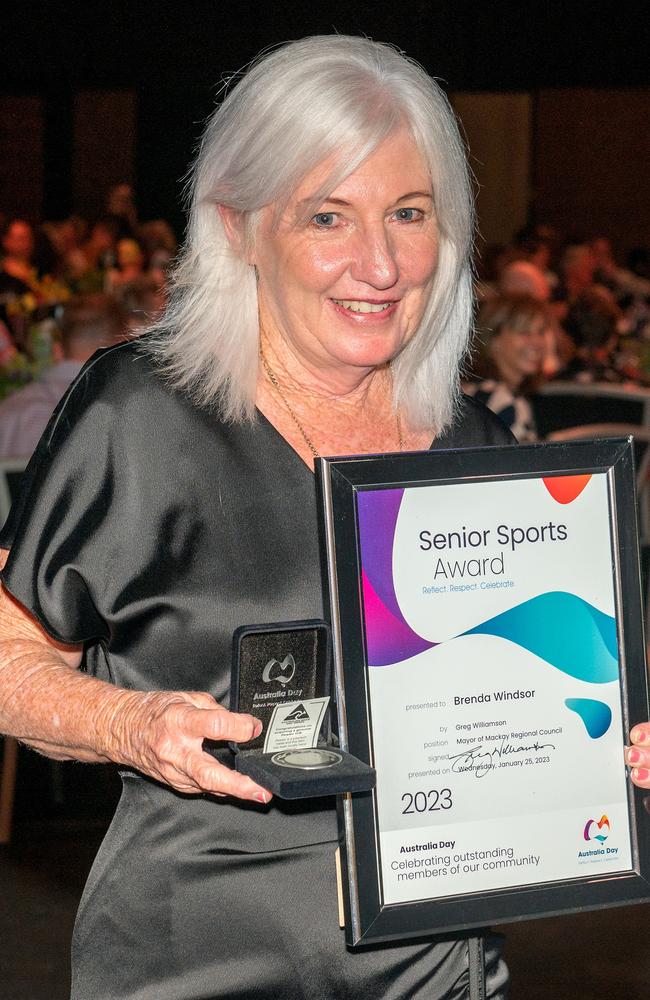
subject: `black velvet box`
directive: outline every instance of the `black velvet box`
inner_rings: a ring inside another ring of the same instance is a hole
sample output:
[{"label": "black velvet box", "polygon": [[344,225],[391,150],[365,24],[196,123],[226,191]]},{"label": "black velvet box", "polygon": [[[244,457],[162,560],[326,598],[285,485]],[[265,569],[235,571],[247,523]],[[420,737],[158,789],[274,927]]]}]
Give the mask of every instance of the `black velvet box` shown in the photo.
[{"label": "black velvet box", "polygon": [[250,713],[263,722],[261,736],[242,746],[232,744],[236,768],[279,797],[287,799],[314,797],[369,790],[374,787],[376,776],[373,768],[340,749],[332,730],[331,649],[329,628],[322,619],[239,627],[234,633],[231,690],[231,710]]}]

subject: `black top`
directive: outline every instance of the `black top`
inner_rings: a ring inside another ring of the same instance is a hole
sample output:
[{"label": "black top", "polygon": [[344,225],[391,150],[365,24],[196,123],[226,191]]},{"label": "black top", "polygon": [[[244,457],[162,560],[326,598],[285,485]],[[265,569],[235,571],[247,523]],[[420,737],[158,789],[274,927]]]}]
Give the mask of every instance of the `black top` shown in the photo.
[{"label": "black top", "polygon": [[[6,586],[53,637],[67,643],[86,642],[84,670],[125,688],[206,690],[228,705],[232,633],[239,625],[323,617],[314,476],[262,414],[252,423],[230,426],[167,387],[136,341],[99,352],[83,369],[54,415],[27,470],[24,487],[0,538],[12,550],[2,577]],[[467,978],[466,943],[425,943],[347,954],[337,919],[334,865],[335,815],[332,800],[264,806],[199,796],[184,796],[139,775],[126,773],[122,798],[86,887],[75,930],[73,998],[125,998],[308,997],[415,996],[440,997]],[[478,403],[465,398],[454,428],[432,445],[436,448],[502,444],[511,440],[500,422]],[[504,982],[503,966],[494,964],[493,988]],[[437,990],[426,983],[435,971]]]}]

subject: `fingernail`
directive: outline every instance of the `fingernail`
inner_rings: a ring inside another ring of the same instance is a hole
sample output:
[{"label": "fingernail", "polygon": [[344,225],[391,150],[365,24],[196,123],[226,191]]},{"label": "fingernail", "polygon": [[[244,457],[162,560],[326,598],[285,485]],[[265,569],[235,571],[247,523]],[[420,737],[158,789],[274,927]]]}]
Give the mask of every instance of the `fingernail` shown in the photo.
[{"label": "fingernail", "polygon": [[630,764],[634,764],[638,763],[641,759],[641,755],[640,751],[633,747],[627,750],[627,762]]},{"label": "fingernail", "polygon": [[260,720],[256,720],[256,722],[253,733],[253,738],[257,738],[261,734],[263,726],[262,722]]},{"label": "fingernail", "polygon": [[646,732],[642,729],[637,730],[632,730],[631,734],[631,738],[633,742],[638,743],[642,743],[646,741]]},{"label": "fingernail", "polygon": [[262,791],[256,794],[256,800],[262,803],[265,804],[270,800],[270,796],[266,791]]},{"label": "fingernail", "polygon": [[643,768],[634,768],[632,772],[634,779],[642,782],[646,782],[650,777],[650,770]]}]

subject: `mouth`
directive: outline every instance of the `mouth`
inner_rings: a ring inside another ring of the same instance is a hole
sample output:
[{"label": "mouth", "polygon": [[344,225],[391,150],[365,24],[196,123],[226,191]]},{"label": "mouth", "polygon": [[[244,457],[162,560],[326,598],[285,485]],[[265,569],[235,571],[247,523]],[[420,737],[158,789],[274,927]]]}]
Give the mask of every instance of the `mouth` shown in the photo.
[{"label": "mouth", "polygon": [[366,300],[345,300],[333,298],[331,301],[337,306],[349,313],[362,314],[373,314],[384,313],[396,305],[396,300],[392,300],[381,302],[374,302]]}]

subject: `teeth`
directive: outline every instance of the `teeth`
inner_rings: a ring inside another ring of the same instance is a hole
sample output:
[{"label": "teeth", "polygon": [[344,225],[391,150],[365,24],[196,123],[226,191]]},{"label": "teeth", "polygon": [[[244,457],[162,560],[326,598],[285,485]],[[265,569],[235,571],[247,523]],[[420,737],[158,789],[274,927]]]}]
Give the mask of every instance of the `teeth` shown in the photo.
[{"label": "teeth", "polygon": [[378,303],[372,303],[361,300],[341,300],[333,299],[334,302],[340,306],[353,312],[362,313],[376,313],[384,311],[392,305],[392,302]]}]

